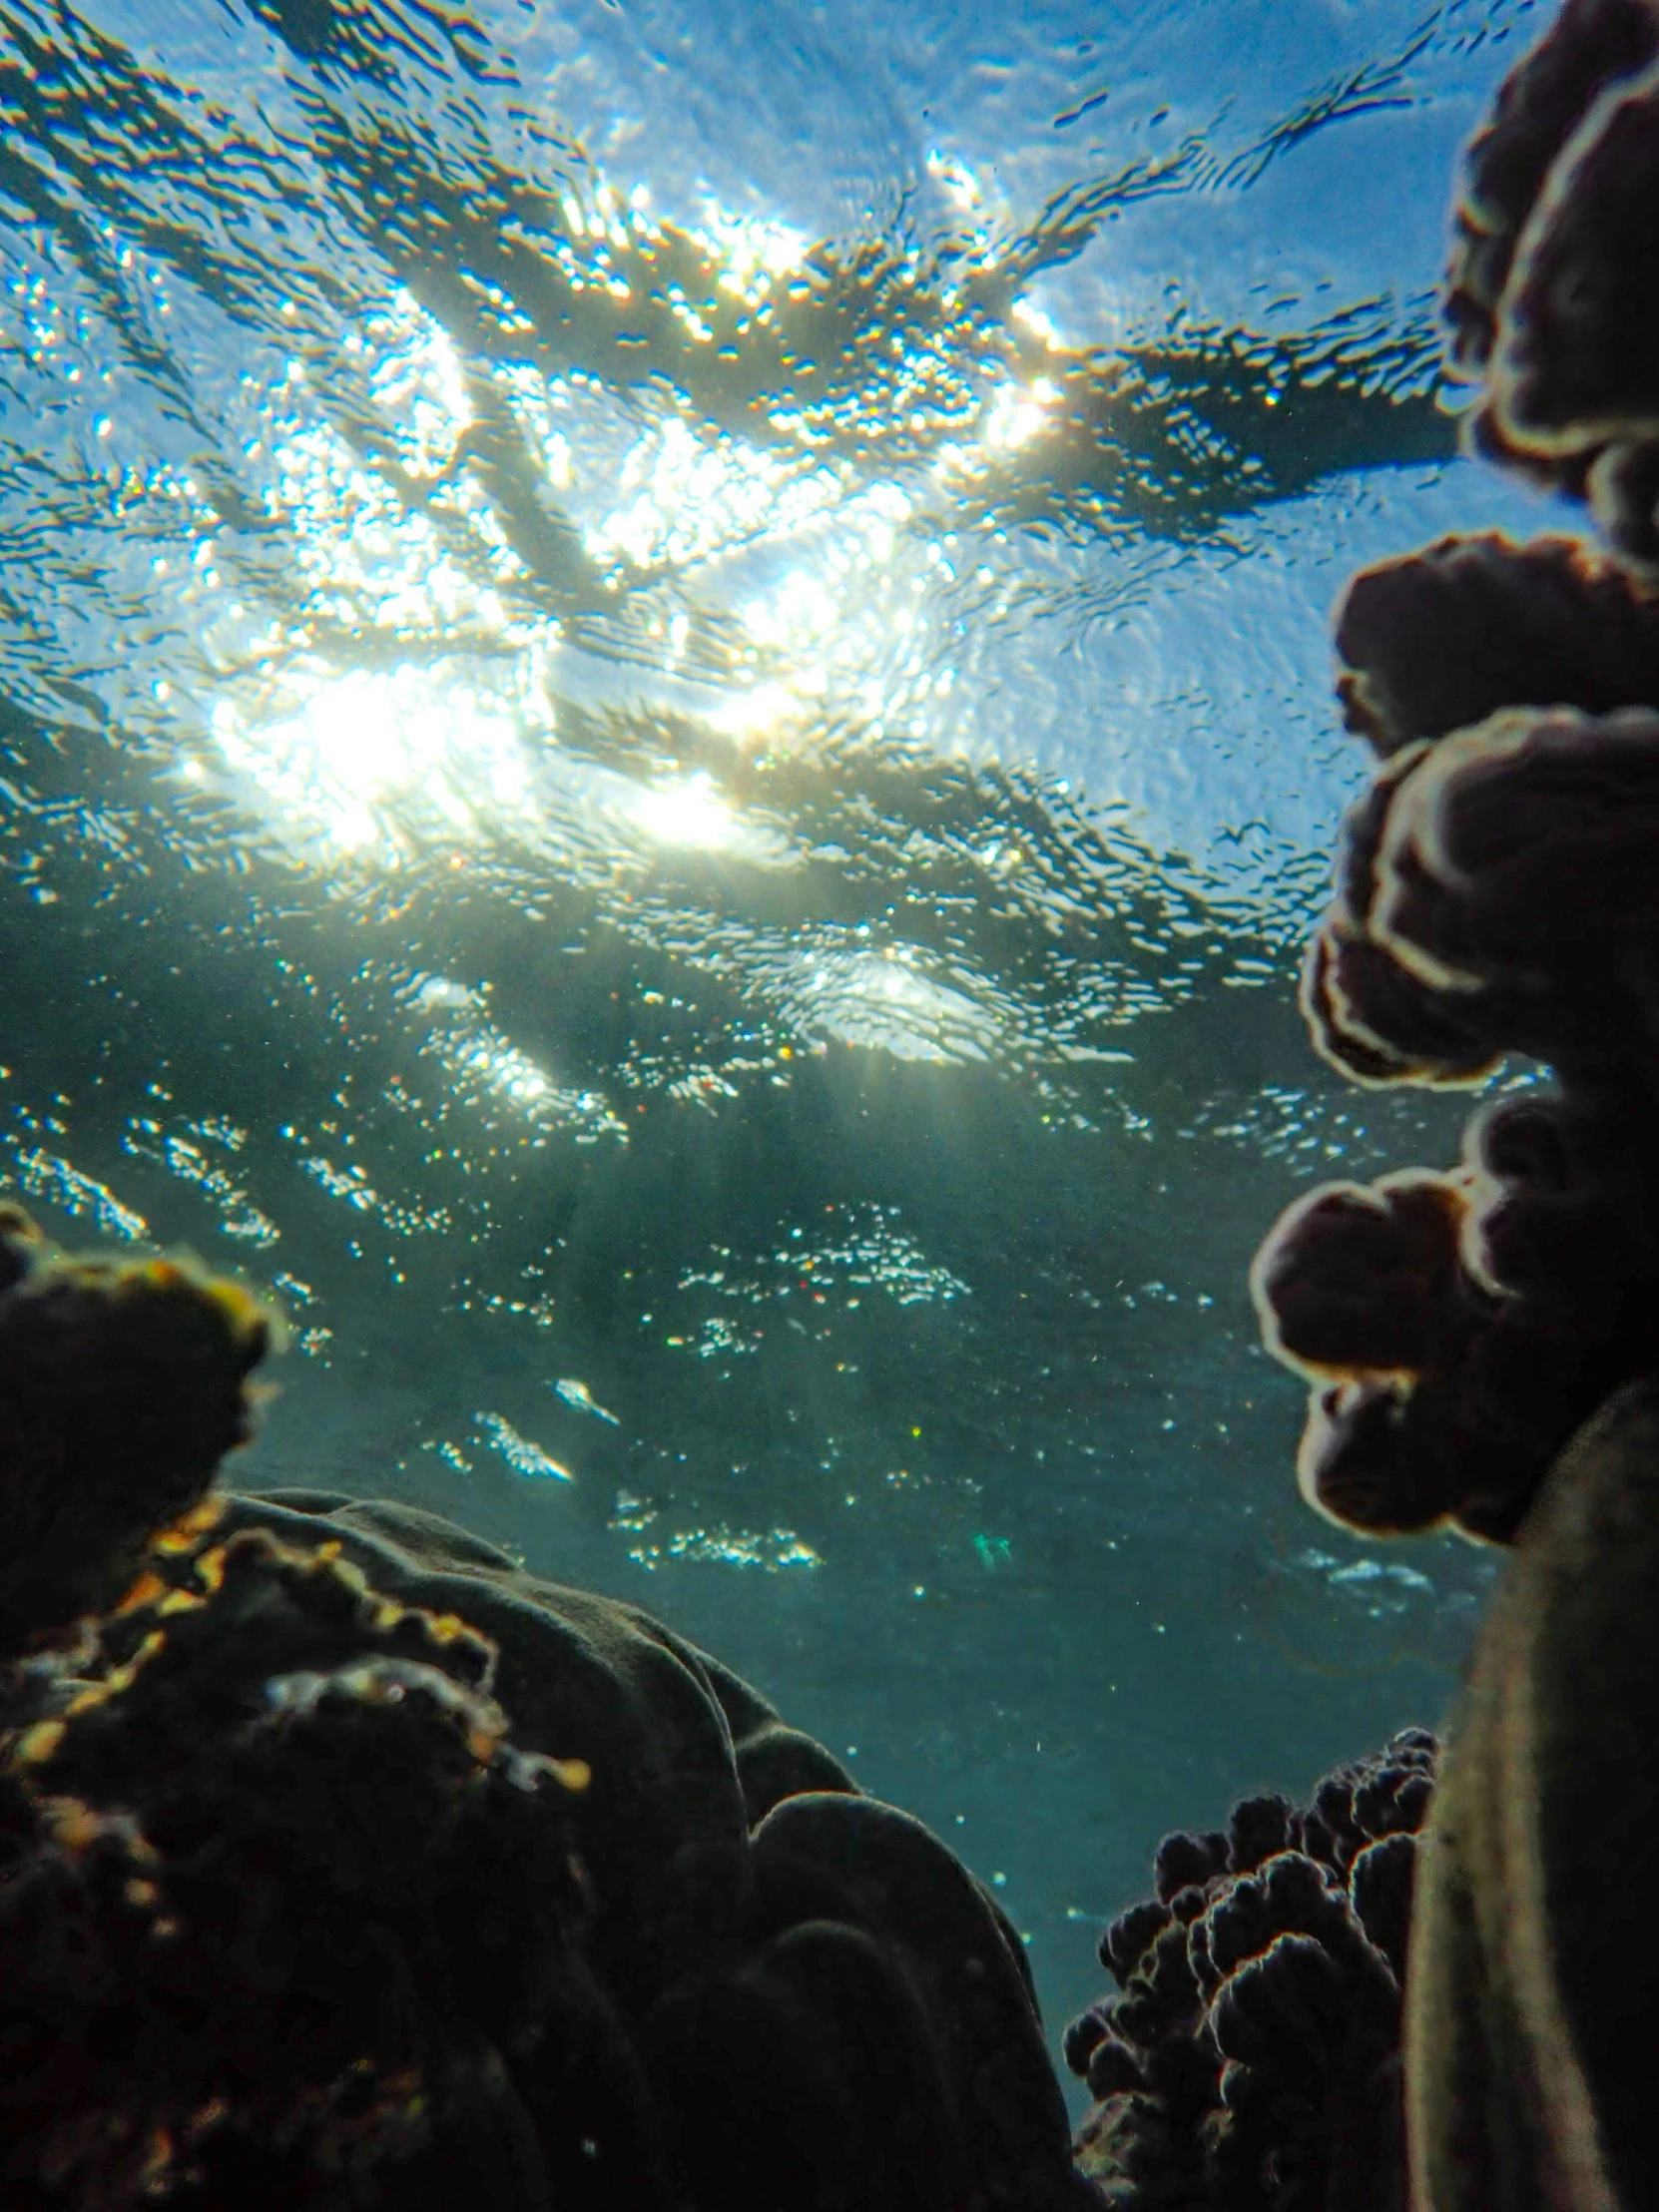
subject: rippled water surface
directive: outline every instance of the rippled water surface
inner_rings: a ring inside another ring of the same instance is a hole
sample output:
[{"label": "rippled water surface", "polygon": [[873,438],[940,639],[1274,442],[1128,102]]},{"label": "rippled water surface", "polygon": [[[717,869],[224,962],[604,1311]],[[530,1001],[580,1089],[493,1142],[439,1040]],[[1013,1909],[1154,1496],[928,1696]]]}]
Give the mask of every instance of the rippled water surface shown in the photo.
[{"label": "rippled water surface", "polygon": [[1528,0],[502,0],[471,13],[418,0],[110,0],[84,9],[0,4],[0,1181],[66,1239],[182,1242],[272,1291],[292,1323],[264,1436],[238,1475],[415,1497],[509,1544],[541,1570],[638,1598],[739,1666],[1000,1886],[1057,2021],[1094,1989],[1093,1927],[1140,1888],[1154,1839],[1440,1710],[1487,1569],[1453,1543],[1366,1551],[1306,1513],[1289,1472],[1301,1394],[1256,1352],[1243,1271],[1274,1211],[1313,1176],[1448,1156],[1461,1107],[1348,1094],[1312,1060],[1291,1003],[1297,952],[1360,762],[1331,709],[1325,612],[1350,568],[1445,528],[1516,519],[1519,496],[1458,459],[1431,306],[1454,149],[1535,20]]}]

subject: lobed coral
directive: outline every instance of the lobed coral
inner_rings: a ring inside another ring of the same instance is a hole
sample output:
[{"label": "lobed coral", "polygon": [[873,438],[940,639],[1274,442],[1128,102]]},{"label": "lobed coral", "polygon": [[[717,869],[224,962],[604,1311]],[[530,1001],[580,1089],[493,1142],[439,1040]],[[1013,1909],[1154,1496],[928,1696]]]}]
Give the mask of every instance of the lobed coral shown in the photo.
[{"label": "lobed coral", "polygon": [[1424,1730],[1404,1729],[1378,1754],[1329,1774],[1302,1808],[1277,1795],[1235,1805],[1227,1831],[1166,1836],[1155,1857],[1155,1894],[1111,1923],[1099,1951],[1122,1991],[1092,2007],[1067,2029],[1066,2058],[1096,2099],[1077,2136],[1079,2164],[1104,2202],[1135,2212],[1178,2206],[1185,2212],[1285,2212],[1340,2204],[1354,2212],[1399,2207],[1404,2190],[1399,2063],[1400,2013],[1417,1844],[1433,1791],[1437,1745]]},{"label": "lobed coral", "polygon": [[268,1331],[243,1295],[172,1262],[118,1269],[53,1255],[20,1214],[0,1231],[0,2190],[20,2212],[129,2212],[159,2204],[357,2212],[456,2203],[520,2212],[591,2206],[613,2212],[1065,2212],[1085,2204],[1020,1942],[983,1889],[919,1823],[861,1797],[838,1764],[732,1674],[634,1608],[537,1580],[492,1547],[418,1510],[305,1492],[259,1500],[208,1492],[216,1458],[248,1429],[247,1378]]},{"label": "lobed coral", "polygon": [[1646,1094],[1611,1074],[1551,1097],[1525,1093],[1488,1104],[1467,1127],[1464,1166],[1448,1175],[1406,1170],[1369,1185],[1323,1185],[1286,1212],[1256,1258],[1251,1283],[1268,1347],[1314,1385],[1297,1468],[1305,1496],[1333,1518],[1372,1532],[1404,1532],[1449,1520],[1471,1536],[1510,1541],[1550,1460],[1609,1392],[1651,1361],[1659,1333],[1659,1151]]},{"label": "lobed coral", "polygon": [[1405,747],[1477,725],[1502,708],[1520,705],[1568,706],[1598,718],[1625,707],[1659,708],[1659,602],[1622,566],[1568,536],[1549,536],[1519,545],[1496,532],[1447,538],[1361,572],[1350,584],[1337,610],[1335,644],[1344,671],[1337,686],[1348,726],[1385,760]]},{"label": "lobed coral", "polygon": [[1452,334],[1454,357],[1466,371],[1478,374],[1490,361],[1523,228],[1543,198],[1556,159],[1608,87],[1640,75],[1659,57],[1659,21],[1646,0],[1568,0],[1548,32],[1503,82],[1493,106],[1465,152],[1463,188],[1453,211],[1453,250],[1447,275],[1444,312]]},{"label": "lobed coral", "polygon": [[1299,1469],[1306,1494],[1337,1517],[1367,1529],[1413,1529],[1450,1517],[1470,1533],[1507,1540],[1548,1462],[1607,1392],[1648,1361],[1659,1326],[1659,1146],[1652,1019],[1659,968],[1659,913],[1651,857],[1659,825],[1659,714],[1630,706],[1599,717],[1560,707],[1500,711],[1474,727],[1393,750],[1347,824],[1336,898],[1314,942],[1304,974],[1303,1006],[1323,1054],[1360,1082],[1463,1083],[1490,1073],[1511,1050],[1553,1063],[1559,1092],[1499,1100],[1470,1121],[1458,1170],[1324,1187],[1288,1210],[1259,1253],[1251,1279],[1267,1346],[1315,1385]]},{"label": "lobed coral", "polygon": [[1458,1168],[1318,1190],[1283,1216],[1258,1257],[1252,1281],[1267,1346],[1313,1384],[1299,1467],[1303,1490],[1324,1510],[1363,1529],[1405,1530],[1448,1520],[1470,1534],[1510,1541],[1551,1459],[1609,1392],[1652,1362],[1659,1312],[1659,600],[1633,554],[1647,558],[1631,508],[1596,506],[1608,484],[1637,485],[1659,443],[1641,315],[1659,310],[1648,192],[1659,84],[1659,11],[1644,0],[1571,0],[1548,35],[1511,75],[1469,153],[1446,304],[1462,364],[1485,380],[1478,420],[1486,449],[1589,495],[1619,559],[1554,536],[1520,547],[1497,535],[1445,539],[1356,577],[1336,620],[1344,716],[1380,757],[1372,785],[1344,822],[1334,897],[1304,964],[1302,1007],[1322,1056],[1360,1084],[1477,1085],[1515,1053],[1551,1066],[1558,1088],[1485,1107],[1468,1126]]},{"label": "lobed coral", "polygon": [[1659,235],[1654,194],[1659,147],[1659,15],[1649,0],[1569,0],[1548,34],[1506,81],[1491,116],[1468,150],[1444,301],[1456,360],[1485,387],[1466,428],[1473,447],[1588,503],[1620,552],[1648,564],[1659,558],[1654,499],[1659,493],[1659,395],[1652,373],[1659,307],[1650,279]]},{"label": "lobed coral", "polygon": [[513,1717],[517,1744],[582,1762],[590,1780],[568,1805],[575,1851],[588,1876],[583,1958],[612,2003],[648,2091],[647,2135],[661,2146],[668,2192],[639,2202],[696,2212],[795,2205],[828,2212],[1079,2212],[1089,2197],[1071,2167],[1065,2109],[1045,2051],[1023,1945],[985,1891],[919,1822],[860,1796],[840,1766],[734,1675],[636,1608],[540,1580],[489,1546],[415,1509],[316,1493],[226,1500],[224,1526],[262,1528],[294,1547],[321,1531],[387,1600],[465,1617],[499,1652],[494,1690]]}]

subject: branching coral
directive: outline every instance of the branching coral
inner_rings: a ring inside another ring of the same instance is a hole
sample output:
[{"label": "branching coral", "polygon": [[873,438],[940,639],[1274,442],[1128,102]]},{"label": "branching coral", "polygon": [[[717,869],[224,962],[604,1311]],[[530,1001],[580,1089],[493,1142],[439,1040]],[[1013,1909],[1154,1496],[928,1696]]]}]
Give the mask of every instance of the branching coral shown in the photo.
[{"label": "branching coral", "polygon": [[1106,2202],[1133,2212],[1178,2205],[1190,2212],[1290,2212],[1341,2204],[1355,2212],[1397,2207],[1403,2198],[1398,2041],[1416,1843],[1432,1794],[1437,1747],[1423,1730],[1400,1732],[1381,1753],[1328,1775],[1301,1809],[1274,1795],[1236,1805],[1226,1832],[1167,1836],[1156,1854],[1154,1896],[1116,1919],[1101,1941],[1101,1957],[1123,1992],[1091,2008],[1067,2029],[1066,2057],[1096,2098],[1078,2136],[1079,2163]]}]

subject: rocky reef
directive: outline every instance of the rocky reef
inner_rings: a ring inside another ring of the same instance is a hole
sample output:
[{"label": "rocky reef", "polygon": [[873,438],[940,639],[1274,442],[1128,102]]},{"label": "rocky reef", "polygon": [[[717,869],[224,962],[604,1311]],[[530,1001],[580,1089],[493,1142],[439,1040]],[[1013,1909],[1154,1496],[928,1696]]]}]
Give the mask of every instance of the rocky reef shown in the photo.
[{"label": "rocky reef", "polygon": [[1333,898],[1308,954],[1301,1000],[1317,1050],[1360,1085],[1475,1086],[1531,1062],[1470,1117],[1459,1162],[1313,1190],[1271,1232],[1251,1277],[1268,1348],[1312,1385],[1299,1479],[1319,1510],[1371,1533],[1450,1525],[1511,1552],[1444,1744],[1417,1728],[1322,1781],[1307,1804],[1255,1796],[1218,1831],[1165,1838],[1150,1898],[1118,1916],[1100,1946],[1118,1988],[1071,2025],[1065,2053],[1094,2100],[1073,2147],[1020,1942],[990,1895],[920,1823],[861,1794],[841,1766],[725,1667],[634,1607],[538,1579],[488,1544],[415,1508],[305,1490],[231,1496],[220,1463],[248,1434],[272,1321],[247,1294],[177,1260],[118,1265],[56,1253],[16,1208],[0,1211],[0,2199],[18,2212],[400,2212],[462,2204],[493,2212],[1621,2212],[1659,2200],[1659,2110],[1648,2075],[1656,1960],[1645,1908],[1659,1871],[1659,0],[1569,0],[1469,149],[1444,301],[1454,361],[1478,386],[1464,426],[1473,448],[1581,503],[1604,540],[1447,538],[1358,576],[1338,610],[1339,700],[1377,768],[1343,828]]},{"label": "rocky reef", "polygon": [[250,1376],[270,1326],[244,1294],[171,1261],[126,1268],[63,1258],[14,1211],[0,1225],[0,1508],[7,1537],[0,1591],[0,2039],[8,2063],[0,2151],[5,2201],[23,2212],[120,2212],[143,2205],[592,2207],[1043,2212],[1085,2204],[1020,1942],[983,1889],[918,1822],[860,1795],[838,1764],[727,1670],[631,1607],[534,1579],[494,1548],[419,1510],[303,1491],[259,1500],[210,1489],[220,1455],[248,1432]]}]

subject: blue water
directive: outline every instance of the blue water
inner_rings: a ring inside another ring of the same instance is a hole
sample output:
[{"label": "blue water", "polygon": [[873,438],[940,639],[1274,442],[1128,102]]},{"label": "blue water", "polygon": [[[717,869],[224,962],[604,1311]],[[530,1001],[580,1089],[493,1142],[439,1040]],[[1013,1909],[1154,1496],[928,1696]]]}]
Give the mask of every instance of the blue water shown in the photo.
[{"label": "blue water", "polygon": [[114,0],[82,10],[0,6],[0,1181],[68,1241],[184,1243],[270,1292],[291,1323],[263,1434],[236,1478],[316,1481],[433,1504],[560,1576],[640,1599],[740,1668],[1000,1888],[1056,2025],[1097,1988],[1097,1925],[1140,1890],[1155,1840],[1441,1711],[1489,1568],[1453,1541],[1369,1550],[1309,1516],[1289,1474],[1301,1394],[1256,1350],[1243,1272],[1274,1212],[1312,1177],[1449,1157],[1464,1104],[1353,1097],[1313,1061],[1293,1013],[1295,961],[1361,762],[1331,707],[1327,609],[1354,566],[1451,527],[1536,521],[1520,493],[1458,458],[1431,315],[1454,151],[1536,18],[1532,6],[1226,0],[1122,7],[508,2],[466,12],[404,0]]}]

